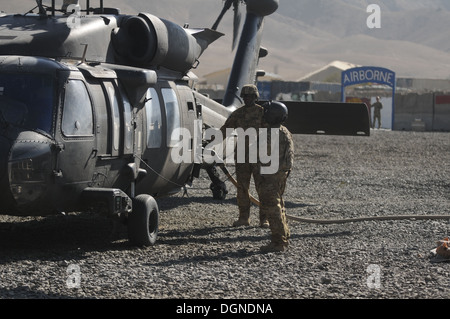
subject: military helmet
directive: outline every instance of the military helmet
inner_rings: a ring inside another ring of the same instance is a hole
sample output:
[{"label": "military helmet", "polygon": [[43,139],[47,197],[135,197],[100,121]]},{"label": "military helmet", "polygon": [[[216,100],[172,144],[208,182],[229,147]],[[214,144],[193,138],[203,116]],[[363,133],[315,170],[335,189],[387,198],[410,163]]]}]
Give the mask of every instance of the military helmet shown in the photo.
[{"label": "military helmet", "polygon": [[245,95],[254,95],[258,98],[260,97],[259,94],[258,88],[254,85],[249,84],[245,85],[242,88],[240,96],[242,97]]},{"label": "military helmet", "polygon": [[288,110],[285,104],[284,104],[280,102],[272,101],[268,101],[264,106],[264,118],[267,123],[271,125],[278,125],[283,123],[287,118],[288,114]]}]

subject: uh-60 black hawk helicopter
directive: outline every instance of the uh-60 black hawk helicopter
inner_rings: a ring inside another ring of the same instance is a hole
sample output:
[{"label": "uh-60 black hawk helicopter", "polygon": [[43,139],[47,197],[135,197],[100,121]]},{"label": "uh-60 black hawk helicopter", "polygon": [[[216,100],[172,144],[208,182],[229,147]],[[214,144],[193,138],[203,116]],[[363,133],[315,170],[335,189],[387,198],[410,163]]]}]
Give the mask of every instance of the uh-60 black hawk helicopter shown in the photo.
[{"label": "uh-60 black hawk helicopter", "polygon": [[[227,0],[212,29],[189,29],[147,13],[124,15],[117,9],[104,7],[102,0],[99,7],[92,8],[87,0],[83,8],[76,0],[66,0],[58,8],[54,0],[48,5],[36,0],[36,7],[25,14],[0,14],[0,214],[22,216],[43,216],[61,212],[80,211],[93,207],[127,222],[130,242],[137,245],[154,245],[158,234],[159,210],[154,198],[180,191],[182,186],[198,176],[200,167],[206,168],[214,184],[219,188],[223,186],[214,171],[214,165],[203,166],[194,160],[195,141],[191,140],[192,162],[175,162],[171,156],[171,150],[182,138],[171,133],[182,127],[193,137],[200,121],[200,130],[211,127],[220,127],[231,112],[242,104],[237,92],[244,84],[255,83],[258,60],[267,53],[260,45],[264,17],[276,12],[279,0]],[[206,48],[223,34],[215,31],[225,12],[233,6],[238,21],[238,6],[245,4],[247,12],[226,93],[221,104],[197,92],[193,87],[196,77],[191,71]],[[356,134],[369,131],[367,108],[349,123],[341,122],[342,131],[331,128],[329,133]],[[307,108],[301,120],[295,121],[295,112],[304,108],[297,108],[290,115],[292,133],[316,133],[321,127],[310,128],[309,112],[317,112]],[[322,112],[317,123],[326,118]]]}]

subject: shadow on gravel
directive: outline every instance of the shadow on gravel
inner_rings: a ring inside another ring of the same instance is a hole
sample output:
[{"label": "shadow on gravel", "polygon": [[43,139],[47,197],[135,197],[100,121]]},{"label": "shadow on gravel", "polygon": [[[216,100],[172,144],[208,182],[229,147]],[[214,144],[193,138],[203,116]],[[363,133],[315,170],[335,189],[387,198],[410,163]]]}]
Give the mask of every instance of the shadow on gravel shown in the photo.
[{"label": "shadow on gravel", "polygon": [[169,210],[177,208],[187,205],[192,204],[224,204],[237,205],[236,197],[229,197],[223,200],[217,200],[210,196],[191,196],[187,197],[176,196],[172,197],[166,197],[157,199],[158,205],[161,210]]},{"label": "shadow on gravel", "polygon": [[29,287],[19,287],[15,288],[0,288],[0,295],[2,299],[80,299],[69,295],[64,295],[55,293],[50,295],[44,292],[40,291],[36,291]]},{"label": "shadow on gravel", "polygon": [[257,255],[261,255],[259,249],[252,249],[251,247],[248,249],[241,249],[233,251],[225,251],[220,253],[214,254],[207,254],[190,256],[186,256],[175,259],[167,260],[162,262],[152,263],[146,263],[145,266],[154,266],[159,267],[179,265],[197,263],[204,263],[215,262],[223,260],[241,259]]},{"label": "shadow on gravel", "polygon": [[[237,211],[237,202],[236,197],[227,198],[223,200],[217,200],[212,198],[212,196],[193,196],[189,197],[167,197],[158,199],[158,205],[161,210],[169,210],[194,203],[197,204],[226,204],[235,205]],[[285,201],[285,207],[289,209],[292,208],[301,208],[313,206],[319,206],[316,204],[309,204],[293,202],[289,201]],[[255,204],[252,205],[256,206]]]},{"label": "shadow on gravel", "polygon": [[[214,227],[199,230],[184,232],[171,231],[166,234],[171,239],[164,239],[165,235],[161,240],[161,244],[170,245],[183,245],[196,244],[197,249],[188,256],[184,256],[160,262],[145,264],[148,266],[171,266],[181,264],[202,263],[215,262],[223,260],[240,259],[254,256],[265,255],[259,251],[259,247],[268,243],[269,239],[268,234],[254,235],[245,235],[241,234],[236,237],[223,237],[208,239],[203,237],[205,232],[214,233],[228,233],[234,230],[235,232],[244,233],[246,228],[250,232],[255,227],[239,228]],[[303,248],[302,239],[309,238],[328,238],[333,237],[348,236],[351,232],[343,231],[344,232],[328,233],[300,234],[295,234],[291,235],[291,246],[290,250],[296,250],[297,245]],[[240,247],[244,246],[244,248],[233,249],[232,244],[241,243]],[[202,249],[201,244],[212,247]]]},{"label": "shadow on gravel", "polygon": [[[45,217],[15,217],[6,222],[0,222],[0,265],[7,263],[9,259],[18,260],[35,260],[39,259],[48,260],[81,259],[83,255],[90,252],[114,250],[132,250],[136,247],[129,245],[125,225],[119,224],[108,218],[99,214],[91,213],[71,213],[67,215],[53,215]],[[236,198],[231,198],[224,201],[218,201],[208,197],[197,197],[193,198],[181,197],[168,197],[157,200],[161,210],[168,210],[195,202],[204,203],[233,203]]]},{"label": "shadow on gravel", "polygon": [[[30,220],[0,223],[0,264],[8,263],[11,260],[53,260],[81,259],[85,253],[93,251],[103,251],[115,249],[129,249],[128,241],[120,242],[112,242],[119,240],[119,234],[115,229],[112,220],[96,214],[88,213],[79,213],[81,214],[51,216],[34,220]],[[126,232],[123,238],[126,239]]]},{"label": "shadow on gravel", "polygon": [[[213,244],[217,243],[221,244],[226,243],[234,243],[238,241],[243,242],[260,242],[267,241],[269,238],[270,230],[252,226],[246,227],[218,226],[214,227],[206,227],[185,231],[173,230],[160,232],[158,241],[162,244],[173,245],[202,244]],[[290,239],[314,238],[326,238],[352,235],[350,231],[341,231],[337,232],[298,234],[292,233]],[[258,233],[254,235],[244,234],[247,232]]]},{"label": "shadow on gravel", "polygon": [[[126,226],[118,224],[104,216],[92,213],[73,213],[65,216],[60,215],[36,218],[15,218],[11,221],[0,223],[0,265],[7,264],[13,261],[29,260],[27,261],[47,260],[59,262],[83,260],[90,252],[103,252],[112,250],[121,251],[132,251],[139,248],[130,245],[127,238]],[[259,253],[259,248],[252,252],[253,247],[258,247],[266,243],[269,239],[269,230],[256,227],[209,226],[198,224],[187,230],[165,230],[161,228],[155,248],[166,245],[173,246],[204,245],[215,246],[212,251],[223,250],[220,254],[214,253],[210,256],[196,256],[170,261],[174,263],[189,262],[198,258],[211,260],[219,258],[240,258]],[[206,196],[189,198],[183,197],[169,198],[161,201],[161,209],[167,210],[194,202],[205,203],[217,203],[218,201]],[[348,235],[349,232],[327,233],[299,234],[292,232],[291,241],[300,240],[306,238],[326,238],[330,237]],[[233,197],[219,202],[235,205],[236,198]],[[308,205],[293,203],[286,203],[288,207],[303,207]],[[235,245],[243,247],[248,244],[250,250],[236,249]],[[217,247],[227,247],[222,249]]]},{"label": "shadow on gravel", "polygon": [[285,201],[285,206],[287,209],[296,208],[302,208],[315,206],[319,206],[318,204],[314,204],[296,203],[288,201]]}]

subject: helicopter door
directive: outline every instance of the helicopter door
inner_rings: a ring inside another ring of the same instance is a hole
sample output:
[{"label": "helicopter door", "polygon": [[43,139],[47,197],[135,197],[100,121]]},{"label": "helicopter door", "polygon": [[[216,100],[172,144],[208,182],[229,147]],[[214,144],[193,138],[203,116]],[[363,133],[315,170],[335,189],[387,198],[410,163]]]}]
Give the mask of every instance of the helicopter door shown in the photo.
[{"label": "helicopter door", "polygon": [[[162,88],[161,90],[165,105],[167,125],[167,144],[174,167],[177,167],[175,176],[177,185],[184,185],[190,174],[191,169],[193,166],[193,120],[189,116],[188,111],[193,103],[187,103],[187,96],[185,90],[179,90],[183,87],[176,87],[174,84],[173,88]],[[181,158],[177,158],[177,154],[181,156]],[[181,152],[179,150],[181,146]]]},{"label": "helicopter door", "polygon": [[118,93],[121,91],[113,81],[105,81],[103,84],[107,93],[109,101],[111,116],[111,137],[110,154],[114,157],[125,155],[132,155],[133,153],[134,138],[133,119],[132,108],[125,94]]},{"label": "helicopter door", "polygon": [[181,136],[177,133],[181,127],[181,116],[177,97],[175,91],[171,88],[162,88],[161,91],[163,95],[165,106],[167,125],[167,146],[170,148],[178,145],[181,140]]},{"label": "helicopter door", "polygon": [[162,144],[162,126],[163,126],[161,113],[161,109],[158,94],[154,88],[150,88],[147,92],[147,101],[145,105],[146,112],[147,134],[147,148],[152,149],[159,149]]},{"label": "helicopter door", "polygon": [[91,180],[95,161],[94,151],[94,121],[92,103],[85,83],[80,79],[70,79],[65,83],[64,94],[62,101],[62,112],[60,130],[58,130],[55,136],[59,147],[55,169],[56,183],[64,185],[62,190],[68,194],[77,194],[79,190],[87,187]]}]

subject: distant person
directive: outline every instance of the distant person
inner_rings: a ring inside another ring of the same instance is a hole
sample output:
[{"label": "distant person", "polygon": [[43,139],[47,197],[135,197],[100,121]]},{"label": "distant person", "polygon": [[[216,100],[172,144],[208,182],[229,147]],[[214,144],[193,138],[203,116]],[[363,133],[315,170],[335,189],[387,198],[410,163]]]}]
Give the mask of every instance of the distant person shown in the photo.
[{"label": "distant person", "polygon": [[380,129],[381,125],[381,110],[383,107],[382,103],[380,102],[380,98],[378,95],[376,98],[376,102],[371,106],[374,108],[374,114],[373,118],[372,127],[374,130],[376,121],[378,118],[378,129]]},{"label": "distant person", "polygon": [[[272,152],[271,139],[275,137],[270,135],[275,132],[278,134],[278,163],[277,172],[270,174],[261,173],[259,181],[260,213],[267,216],[271,232],[271,241],[268,245],[262,246],[260,250],[264,253],[271,252],[284,252],[288,247],[290,233],[286,217],[286,211],[283,196],[285,190],[287,179],[293,166],[294,156],[294,145],[291,133],[282,123],[287,119],[287,108],[283,103],[277,102],[270,102],[265,106],[264,119],[267,124],[268,129],[267,148],[269,152]],[[272,132],[272,128],[279,129]]]}]

